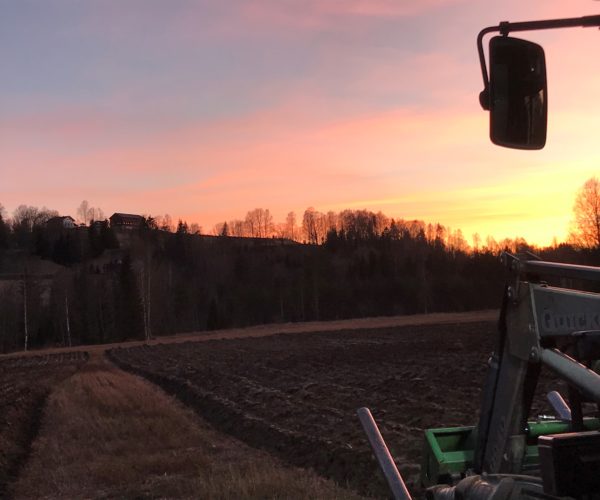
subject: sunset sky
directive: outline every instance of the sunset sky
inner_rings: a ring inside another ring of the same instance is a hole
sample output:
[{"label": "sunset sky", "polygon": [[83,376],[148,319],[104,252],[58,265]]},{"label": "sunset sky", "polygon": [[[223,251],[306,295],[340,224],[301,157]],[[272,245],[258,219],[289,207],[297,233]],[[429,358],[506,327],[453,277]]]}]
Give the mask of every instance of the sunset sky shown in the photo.
[{"label": "sunset sky", "polygon": [[461,229],[470,242],[473,232],[500,238],[521,236],[538,245],[566,237],[576,190],[591,176],[600,174],[599,30],[578,28],[518,34],[543,45],[547,55],[550,118],[547,146],[543,151],[515,151],[495,147],[488,140],[488,115],[477,104],[482,83],[475,41],[480,28],[502,22],[600,14],[600,2],[537,0],[257,0],[0,0],[0,200],[8,216],[20,204],[43,206],[74,216],[83,198],[106,213],[123,212],[171,216],[200,224],[208,233],[216,222],[242,217],[254,207],[269,208],[278,222],[292,209],[300,216],[309,205],[320,211],[364,208],[398,218],[419,219]]}]

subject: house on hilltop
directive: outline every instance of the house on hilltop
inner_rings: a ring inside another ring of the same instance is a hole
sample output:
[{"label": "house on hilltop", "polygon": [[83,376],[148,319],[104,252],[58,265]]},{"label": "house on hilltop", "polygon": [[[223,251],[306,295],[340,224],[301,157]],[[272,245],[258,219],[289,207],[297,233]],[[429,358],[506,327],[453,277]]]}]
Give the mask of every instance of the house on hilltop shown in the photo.
[{"label": "house on hilltop", "polygon": [[132,230],[140,228],[144,222],[144,217],[140,215],[120,213],[115,213],[109,218],[110,224],[113,229],[125,229]]},{"label": "house on hilltop", "polygon": [[65,230],[72,229],[76,227],[74,219],[70,216],[57,216],[51,218],[46,221],[46,227],[50,232],[54,232],[58,233]]}]

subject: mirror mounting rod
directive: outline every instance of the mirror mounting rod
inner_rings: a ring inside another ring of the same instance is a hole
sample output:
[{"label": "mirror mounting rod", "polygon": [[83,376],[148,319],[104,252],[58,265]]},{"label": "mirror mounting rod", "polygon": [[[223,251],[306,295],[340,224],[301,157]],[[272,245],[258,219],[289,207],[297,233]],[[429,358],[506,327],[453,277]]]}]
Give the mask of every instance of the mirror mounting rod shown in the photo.
[{"label": "mirror mounting rod", "polygon": [[481,30],[477,38],[477,43],[480,62],[484,85],[484,89],[480,94],[480,103],[484,110],[489,110],[489,80],[482,40],[487,33],[497,32],[506,37],[510,32],[521,31],[528,31],[561,28],[578,27],[600,27],[600,15],[573,18],[519,22],[512,23],[508,22],[502,22],[497,26],[488,27]]}]

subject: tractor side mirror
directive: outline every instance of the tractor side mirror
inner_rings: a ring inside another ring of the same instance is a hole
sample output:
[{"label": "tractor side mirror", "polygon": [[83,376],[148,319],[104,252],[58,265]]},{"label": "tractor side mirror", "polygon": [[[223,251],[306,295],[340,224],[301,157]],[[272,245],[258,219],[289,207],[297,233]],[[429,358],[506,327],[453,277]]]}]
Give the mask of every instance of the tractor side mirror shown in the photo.
[{"label": "tractor side mirror", "polygon": [[540,45],[521,39],[504,36],[497,36],[490,39],[489,50],[490,78],[489,93],[490,127],[490,137],[493,143],[502,146],[519,149],[541,149],[545,146],[547,125],[547,87],[545,57],[543,49]]}]

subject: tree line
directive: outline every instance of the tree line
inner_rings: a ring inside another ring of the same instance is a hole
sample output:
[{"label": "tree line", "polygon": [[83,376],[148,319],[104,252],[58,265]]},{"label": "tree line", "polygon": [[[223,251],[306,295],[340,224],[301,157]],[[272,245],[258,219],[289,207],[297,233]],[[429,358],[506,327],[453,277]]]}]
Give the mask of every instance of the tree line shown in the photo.
[{"label": "tree line", "polygon": [[[3,352],[45,346],[111,342],[187,332],[270,323],[497,308],[502,294],[504,270],[498,259],[499,250],[532,251],[545,259],[595,265],[599,264],[600,224],[595,224],[593,210],[581,214],[582,226],[574,225],[572,241],[546,248],[535,248],[522,239],[476,242],[470,247],[459,230],[448,230],[443,225],[389,218],[366,210],[350,210],[325,214],[307,208],[299,225],[289,216],[289,237],[274,238],[268,232],[269,214],[265,211],[253,221],[252,229],[262,236],[242,237],[223,224],[214,235],[204,235],[182,220],[173,229],[148,216],[137,230],[114,230],[106,220],[52,234],[45,223],[56,214],[48,209],[19,208],[8,220],[0,209],[0,279],[0,326],[0,348]],[[584,203],[598,186],[587,182],[577,196],[576,205]]]},{"label": "tree line", "polygon": [[[408,230],[413,237],[422,231],[429,242],[441,239],[448,248],[463,251],[497,251],[529,246],[524,238],[507,238],[497,241],[489,235],[484,239],[477,233],[471,235],[472,243],[470,244],[460,229],[452,229],[439,224],[427,224],[418,220],[408,221],[389,218],[380,211],[376,213],[366,210],[344,210],[338,213],[331,211],[324,213],[309,207],[304,212],[300,220],[294,211],[288,213],[284,222],[276,223],[269,209],[257,208],[247,212],[245,218],[221,222],[214,226],[212,234],[221,236],[286,238],[299,242],[314,244],[322,244],[331,236],[352,239],[366,239],[382,236],[386,232],[394,233]],[[592,249],[600,247],[600,182],[595,176],[585,182],[577,192],[573,208],[573,219],[567,241],[571,246],[582,249]]]}]

